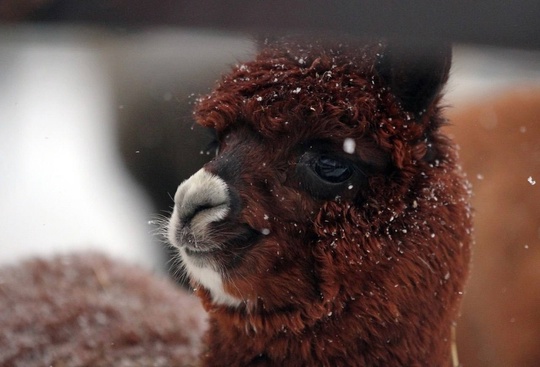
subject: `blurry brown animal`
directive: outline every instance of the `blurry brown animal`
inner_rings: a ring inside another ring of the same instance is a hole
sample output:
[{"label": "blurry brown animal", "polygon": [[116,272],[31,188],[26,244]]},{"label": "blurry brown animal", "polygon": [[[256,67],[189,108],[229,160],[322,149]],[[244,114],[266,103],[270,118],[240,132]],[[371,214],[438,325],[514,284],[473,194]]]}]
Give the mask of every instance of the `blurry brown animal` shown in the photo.
[{"label": "blurry brown animal", "polygon": [[463,366],[510,367],[527,367],[540,366],[540,90],[523,88],[476,104],[467,108],[451,110],[449,115],[456,125],[450,128],[460,146],[464,167],[473,182],[475,217],[475,234],[476,240],[471,277],[464,302],[463,315],[458,328],[458,343]]},{"label": "blurry brown animal", "polygon": [[169,280],[161,279],[138,267],[107,259],[95,254],[82,253],[75,255],[65,255],[49,260],[33,260],[14,266],[0,268],[0,366],[5,367],[28,367],[59,366],[68,367],[151,366],[162,367],[195,365],[200,350],[202,333],[206,327],[204,312],[197,300],[178,288]]}]

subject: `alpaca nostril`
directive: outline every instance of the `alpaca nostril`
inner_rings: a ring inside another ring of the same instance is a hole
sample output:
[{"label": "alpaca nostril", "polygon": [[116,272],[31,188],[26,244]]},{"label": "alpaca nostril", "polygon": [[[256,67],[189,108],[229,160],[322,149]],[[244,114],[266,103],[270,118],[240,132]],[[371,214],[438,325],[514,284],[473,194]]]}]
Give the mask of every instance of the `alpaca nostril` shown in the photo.
[{"label": "alpaca nostril", "polygon": [[[206,212],[205,214],[210,214],[210,212],[221,212],[226,209],[228,203],[224,202],[220,204],[215,205],[208,203],[202,203],[195,206],[189,204],[189,209],[181,208],[178,214],[180,222],[184,225],[188,225],[192,222],[195,217],[201,213]],[[214,215],[212,221],[216,221],[222,219],[220,215]],[[212,209],[217,209],[213,211]]]},{"label": "alpaca nostril", "polygon": [[214,206],[210,204],[200,204],[199,206],[194,208],[195,209],[190,212],[182,213],[180,214],[180,218],[181,222],[186,224],[191,222],[194,217],[201,212],[205,210],[213,208]]}]

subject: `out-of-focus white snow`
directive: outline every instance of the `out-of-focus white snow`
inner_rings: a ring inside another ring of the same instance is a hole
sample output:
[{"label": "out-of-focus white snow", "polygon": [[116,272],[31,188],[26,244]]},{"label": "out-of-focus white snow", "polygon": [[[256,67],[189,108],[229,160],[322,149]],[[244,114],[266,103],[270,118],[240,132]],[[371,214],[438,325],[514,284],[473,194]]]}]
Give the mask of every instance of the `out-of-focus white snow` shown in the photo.
[{"label": "out-of-focus white snow", "polygon": [[468,104],[475,103],[502,93],[509,88],[529,86],[540,86],[540,52],[528,50],[494,48],[490,47],[475,47],[468,45],[457,45],[453,51],[453,62],[449,81],[445,90],[445,101],[453,108]]},{"label": "out-of-focus white snow", "polygon": [[32,256],[42,256],[83,249],[94,249],[155,269],[162,267],[157,246],[152,240],[147,217],[147,204],[141,194],[127,178],[114,147],[114,106],[109,83],[99,52],[85,41],[85,36],[58,37],[57,31],[46,37],[38,31],[0,38],[0,264]]}]

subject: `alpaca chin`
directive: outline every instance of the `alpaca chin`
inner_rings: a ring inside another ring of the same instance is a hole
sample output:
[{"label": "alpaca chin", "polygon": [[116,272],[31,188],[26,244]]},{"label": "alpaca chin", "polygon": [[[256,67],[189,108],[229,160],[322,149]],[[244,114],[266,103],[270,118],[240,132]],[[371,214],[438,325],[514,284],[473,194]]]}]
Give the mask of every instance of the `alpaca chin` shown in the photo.
[{"label": "alpaca chin", "polygon": [[183,264],[191,280],[201,285],[210,292],[212,299],[215,304],[236,307],[243,303],[241,300],[226,293],[223,286],[223,275],[218,271],[213,269],[212,266],[201,266],[187,254],[184,248],[180,248],[180,252]]}]

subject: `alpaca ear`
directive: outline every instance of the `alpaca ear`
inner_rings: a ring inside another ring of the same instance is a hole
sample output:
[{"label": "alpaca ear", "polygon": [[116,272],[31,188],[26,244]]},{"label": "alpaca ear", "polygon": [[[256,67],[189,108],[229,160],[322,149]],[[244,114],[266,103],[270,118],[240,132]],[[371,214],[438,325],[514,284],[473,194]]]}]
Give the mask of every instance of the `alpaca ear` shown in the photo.
[{"label": "alpaca ear", "polygon": [[409,43],[391,41],[379,56],[376,67],[379,76],[385,84],[400,102],[404,110],[412,113],[419,119],[424,112],[428,110],[448,79],[452,55],[451,44],[442,42],[429,44]]}]

